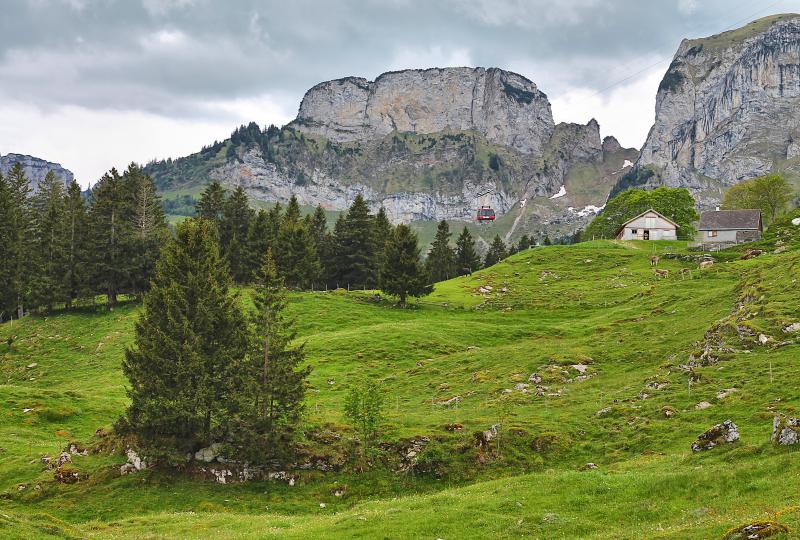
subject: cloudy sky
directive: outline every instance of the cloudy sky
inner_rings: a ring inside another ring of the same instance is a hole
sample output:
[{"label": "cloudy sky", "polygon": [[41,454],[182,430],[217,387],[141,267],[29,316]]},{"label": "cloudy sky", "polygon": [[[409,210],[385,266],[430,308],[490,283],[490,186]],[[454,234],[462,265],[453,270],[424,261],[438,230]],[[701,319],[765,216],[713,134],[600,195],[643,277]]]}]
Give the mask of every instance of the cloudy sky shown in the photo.
[{"label": "cloudy sky", "polygon": [[599,121],[603,135],[613,134],[626,146],[640,147],[652,122],[656,88],[681,38],[711,35],[773,13],[800,11],[800,0],[754,2],[741,0],[317,0],[3,0],[0,21],[0,153],[26,153],[58,162],[74,171],[83,185],[93,182],[109,167],[192,153],[203,145],[226,138],[235,126],[248,121],[281,125],[293,119],[305,90],[320,81],[351,75],[373,78],[386,70],[454,66],[496,66],[521,73],[535,82],[550,97],[556,121],[586,122],[593,117]]}]

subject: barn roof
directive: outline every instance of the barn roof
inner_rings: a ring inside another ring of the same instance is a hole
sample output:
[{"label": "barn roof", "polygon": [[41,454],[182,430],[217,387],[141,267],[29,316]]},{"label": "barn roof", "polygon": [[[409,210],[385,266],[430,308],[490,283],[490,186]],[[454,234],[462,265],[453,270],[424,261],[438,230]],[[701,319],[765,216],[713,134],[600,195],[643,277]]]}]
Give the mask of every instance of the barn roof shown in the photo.
[{"label": "barn roof", "polygon": [[761,230],[761,211],[756,209],[743,209],[741,210],[720,210],[703,212],[700,219],[699,230]]},{"label": "barn roof", "polygon": [[623,229],[629,224],[633,221],[651,212],[654,213],[666,221],[670,223],[676,227],[676,230],[680,226],[672,220],[668,218],[662,214],[651,208],[627,220],[616,230],[615,236],[618,236]]},{"label": "barn roof", "polygon": [[639,214],[634,217],[627,220],[621,225],[619,230],[623,229],[626,226],[633,221],[649,213],[654,213],[677,228],[680,226],[672,220],[668,218],[654,209],[651,208]]}]

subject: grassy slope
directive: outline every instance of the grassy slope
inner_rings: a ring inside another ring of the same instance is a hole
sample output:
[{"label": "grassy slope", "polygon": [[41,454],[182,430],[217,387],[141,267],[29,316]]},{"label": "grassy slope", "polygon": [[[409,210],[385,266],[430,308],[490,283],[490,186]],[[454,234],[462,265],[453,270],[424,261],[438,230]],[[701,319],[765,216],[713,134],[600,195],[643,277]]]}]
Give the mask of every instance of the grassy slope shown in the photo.
[{"label": "grassy slope", "polygon": [[[780,325],[800,319],[796,281],[800,268],[798,252],[717,266],[690,279],[655,280],[648,265],[651,251],[667,245],[595,243],[530,250],[480,273],[443,283],[416,311],[369,303],[361,293],[296,294],[292,300],[313,367],[307,423],[338,429],[347,384],[362,376],[381,380],[390,394],[385,438],[394,441],[425,434],[433,439],[422,455],[438,466],[443,476],[398,474],[381,467],[369,473],[302,473],[296,486],[268,482],[223,486],[152,473],[118,477],[119,456],[101,454],[75,458],[75,466],[89,473],[89,479],[74,486],[57,485],[36,460],[43,453],[54,454],[72,439],[88,441],[97,427],[111,425],[126,403],[119,363],[138,309],[131,305],[106,314],[71,314],[29,320],[0,327],[0,341],[12,333],[18,336],[13,352],[0,345],[0,398],[4,406],[0,434],[0,536],[25,538],[37,535],[137,538],[272,537],[510,537],[522,534],[551,538],[716,538],[734,524],[784,510],[779,519],[797,531],[800,516],[791,510],[800,491],[796,451],[774,448],[768,443],[773,409],[791,412],[798,408],[799,345],[737,353],[719,364],[696,369],[702,379],[691,386],[679,366],[698,346],[708,328],[731,314],[738,297],[754,289],[758,291],[747,325],[778,338]],[[730,417],[739,424],[743,440],[729,447],[694,456],[688,445],[705,428]],[[480,465],[471,433],[501,422],[500,450]],[[549,396],[502,391],[527,380],[532,371],[542,374]],[[592,379],[568,382],[576,374],[568,364],[587,362]],[[456,409],[431,404],[457,395],[463,399]],[[331,486],[348,485],[343,498],[330,495]],[[720,390],[735,387],[738,391],[723,399],[715,397]],[[445,423],[463,423],[461,432],[445,431]],[[589,460],[601,466],[595,471],[580,471]],[[678,411],[672,419],[663,416],[664,405]],[[713,407],[698,411],[693,406],[704,399]],[[490,283],[493,292],[482,296],[476,289]],[[646,388],[653,381],[668,383],[660,390]],[[661,266],[674,270],[682,264],[667,260]]]}]

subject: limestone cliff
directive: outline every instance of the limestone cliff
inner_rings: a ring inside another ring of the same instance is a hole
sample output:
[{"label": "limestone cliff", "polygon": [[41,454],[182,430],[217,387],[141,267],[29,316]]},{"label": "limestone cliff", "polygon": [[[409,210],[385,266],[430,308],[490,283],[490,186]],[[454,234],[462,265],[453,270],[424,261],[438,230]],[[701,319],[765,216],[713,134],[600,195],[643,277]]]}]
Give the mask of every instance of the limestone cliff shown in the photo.
[{"label": "limestone cliff", "polygon": [[372,82],[353,77],[320,83],[305,94],[296,119],[285,127],[263,130],[254,124],[238,129],[229,140],[207,147],[200,153],[174,161],[151,163],[147,168],[163,191],[168,192],[216,179],[229,186],[243,185],[250,196],[258,200],[285,202],[294,194],[305,205],[344,211],[359,193],[376,209],[383,206],[395,223],[446,219],[471,223],[479,206],[490,205],[498,212],[499,222],[486,230],[514,239],[524,233],[546,233],[556,236],[570,234],[595,215],[628,160],[636,160],[636,150],[622,149],[614,139],[601,140],[598,122],[554,125],[548,98],[530,81],[517,74],[493,68],[443,68],[385,73]]},{"label": "limestone cliff", "polygon": [[297,118],[292,124],[305,133],[321,135],[334,142],[375,141],[393,132],[409,132],[429,134],[447,131],[474,131],[481,134],[490,142],[513,148],[525,153],[540,153],[553,130],[553,118],[547,97],[529,80],[517,74],[494,68],[436,68],[423,70],[409,70],[384,73],[373,82],[351,77],[318,84],[308,91],[302,101]]},{"label": "limestone cliff", "polygon": [[654,187],[660,185],[690,188],[702,206],[710,206],[720,201],[725,188],[742,180],[778,170],[795,177],[800,169],[798,156],[800,137],[800,15],[778,15],[756,21],[744,27],[707,38],[682,41],[660,85],[657,96],[655,122],[642,149],[634,172],[621,180],[615,191],[634,186]]},{"label": "limestone cliff", "polygon": [[10,153],[0,157],[0,173],[5,174],[18,162],[22,165],[25,175],[29,179],[32,190],[36,190],[39,184],[44,178],[49,171],[53,171],[56,175],[64,180],[65,185],[69,185],[72,181],[74,177],[72,172],[64,168],[59,164],[46,161],[42,159],[26,155]]}]

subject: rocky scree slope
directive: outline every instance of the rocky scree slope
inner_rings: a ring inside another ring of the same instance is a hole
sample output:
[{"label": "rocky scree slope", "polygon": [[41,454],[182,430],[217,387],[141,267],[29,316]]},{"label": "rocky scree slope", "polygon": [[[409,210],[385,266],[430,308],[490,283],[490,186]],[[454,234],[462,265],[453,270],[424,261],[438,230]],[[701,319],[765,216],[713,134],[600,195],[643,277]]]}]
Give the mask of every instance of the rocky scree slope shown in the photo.
[{"label": "rocky scree slope", "polygon": [[439,68],[385,73],[372,82],[352,77],[318,84],[305,94],[296,119],[282,129],[255,130],[250,137],[234,137],[186,158],[147,165],[163,192],[201,185],[215,179],[229,186],[242,185],[253,199],[284,202],[294,193],[302,204],[343,211],[359,193],[376,209],[383,205],[395,223],[440,219],[472,221],[477,206],[491,205],[502,215],[513,211],[520,224],[514,235],[555,226],[573,231],[595,214],[628,161],[636,160],[636,150],[622,148],[613,137],[601,140],[598,123],[554,125],[548,99],[533,83],[520,75],[494,68]]},{"label": "rocky scree slope", "polygon": [[656,105],[656,117],[633,171],[622,178],[613,191],[618,192],[631,187],[655,187],[662,185],[690,188],[702,207],[709,207],[719,203],[726,188],[741,181],[774,171],[784,173],[795,181],[800,173],[800,30],[800,15],[767,16],[741,28],[702,39],[683,40],[659,87]]},{"label": "rocky scree slope", "polygon": [[10,153],[5,155],[0,155],[0,173],[6,175],[11,168],[18,162],[22,165],[26,176],[29,180],[32,190],[36,190],[39,184],[44,178],[48,172],[53,171],[56,175],[64,180],[65,186],[70,184],[74,177],[72,172],[64,168],[59,163],[54,163],[38,158],[27,155]]}]

